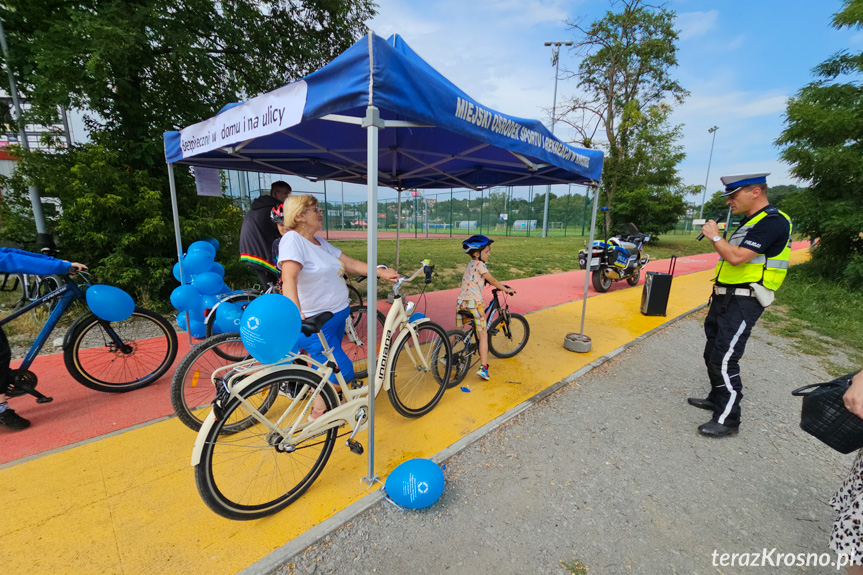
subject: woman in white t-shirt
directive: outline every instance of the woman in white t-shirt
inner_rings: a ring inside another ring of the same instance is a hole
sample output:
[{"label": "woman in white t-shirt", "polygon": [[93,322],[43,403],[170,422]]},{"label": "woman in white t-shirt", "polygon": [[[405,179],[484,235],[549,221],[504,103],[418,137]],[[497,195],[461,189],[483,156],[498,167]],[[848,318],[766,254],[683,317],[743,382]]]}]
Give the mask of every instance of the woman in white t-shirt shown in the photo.
[{"label": "woman in white t-shirt", "polygon": [[[315,196],[292,194],[284,204],[284,225],[288,230],[279,242],[277,267],[281,269],[282,293],[296,304],[303,319],[331,311],[335,315],[323,327],[322,331],[328,344],[334,349],[336,361],[346,382],[352,380],[354,371],[352,363],[341,348],[345,323],[349,313],[349,295],[344,279],[344,273],[366,274],[367,264],[346,255],[340,250],[315,234],[323,229],[322,211]],[[318,361],[325,361],[317,334],[307,337],[301,334],[297,345]],[[377,277],[393,282],[397,281],[399,275],[395,270],[378,268]],[[325,405],[321,397],[317,397],[310,418],[315,419],[324,413]]]}]

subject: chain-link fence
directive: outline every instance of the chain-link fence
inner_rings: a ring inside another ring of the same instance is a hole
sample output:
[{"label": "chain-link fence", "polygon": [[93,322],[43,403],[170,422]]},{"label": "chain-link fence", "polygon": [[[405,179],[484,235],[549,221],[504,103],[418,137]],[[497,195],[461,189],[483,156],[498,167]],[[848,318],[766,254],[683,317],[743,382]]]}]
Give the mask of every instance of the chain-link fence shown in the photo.
[{"label": "chain-link fence", "polygon": [[[378,212],[378,230],[395,232],[398,227],[402,237],[422,237],[478,234],[508,236],[541,237],[547,186],[493,188],[481,191],[460,190],[406,190],[400,194],[388,188],[379,188]],[[548,236],[559,237],[589,234],[593,194],[582,185],[553,186],[548,206]],[[364,200],[356,201],[344,200],[344,189],[331,182],[328,193],[326,185],[318,186],[318,190],[305,192],[316,195],[324,212],[324,228],[327,232],[338,230],[368,230],[368,203]],[[276,174],[230,172],[223,172],[227,191],[246,211],[254,198],[268,193],[272,182],[283,178]],[[692,215],[681,218],[667,234],[680,235],[693,233]]]}]

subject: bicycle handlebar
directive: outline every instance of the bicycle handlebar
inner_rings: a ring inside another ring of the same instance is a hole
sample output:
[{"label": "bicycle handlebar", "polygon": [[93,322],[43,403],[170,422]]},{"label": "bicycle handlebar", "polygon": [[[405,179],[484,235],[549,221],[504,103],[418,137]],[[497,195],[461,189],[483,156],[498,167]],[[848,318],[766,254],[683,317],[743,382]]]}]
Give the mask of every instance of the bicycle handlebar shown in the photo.
[{"label": "bicycle handlebar", "polygon": [[424,260],[421,262],[422,266],[418,269],[409,277],[400,276],[393,288],[393,293],[396,295],[400,295],[399,290],[402,284],[410,282],[418,276],[421,272],[425,272],[425,279],[426,283],[431,283],[431,275],[434,269],[434,266],[430,264],[429,260]]}]

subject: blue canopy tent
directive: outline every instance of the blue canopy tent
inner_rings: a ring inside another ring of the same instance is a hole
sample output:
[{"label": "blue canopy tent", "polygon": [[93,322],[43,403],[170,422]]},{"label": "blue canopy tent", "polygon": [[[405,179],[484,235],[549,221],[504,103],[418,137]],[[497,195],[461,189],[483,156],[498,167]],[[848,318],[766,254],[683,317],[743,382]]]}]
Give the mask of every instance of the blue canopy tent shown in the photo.
[{"label": "blue canopy tent", "polygon": [[[603,152],[576,148],[559,141],[538,121],[511,117],[479,104],[426,63],[396,34],[385,41],[371,32],[329,64],[298,81],[241,103],[226,106],[216,116],[178,131],[165,132],[164,141],[171,188],[178,256],[183,255],[172,165],[278,173],[318,180],[364,183],[368,185],[368,292],[375,300],[377,251],[377,189],[379,184],[399,190],[414,188],[469,188],[477,190],[490,187],[574,183],[594,186],[601,179]],[[369,443],[373,446],[374,403],[370,401]],[[375,341],[376,322],[369,322],[369,341]],[[373,479],[373,448],[369,452],[369,480]],[[369,348],[369,363],[375,365],[375,346]]]}]

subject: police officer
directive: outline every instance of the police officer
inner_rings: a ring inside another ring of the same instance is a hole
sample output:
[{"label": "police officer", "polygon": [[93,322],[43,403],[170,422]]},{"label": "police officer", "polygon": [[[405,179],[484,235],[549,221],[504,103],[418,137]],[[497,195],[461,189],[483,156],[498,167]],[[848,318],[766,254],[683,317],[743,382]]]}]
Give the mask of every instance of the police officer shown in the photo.
[{"label": "police officer", "polygon": [[734,214],[743,214],[744,218],[727,242],[720,234],[717,223],[711,219],[703,225],[702,234],[711,240],[719,258],[709,311],[704,324],[706,339],[704,355],[711,386],[707,398],[688,398],[689,405],[714,412],[712,419],[698,427],[699,432],[708,436],[718,437],[736,434],[740,423],[742,388],[738,363],[752,329],[767,305],[772,301],[773,293],[782,283],[786,275],[789,261],[792,229],[790,218],[770,204],[767,197],[766,173],[725,176],[720,179],[726,188],[723,196]]}]

